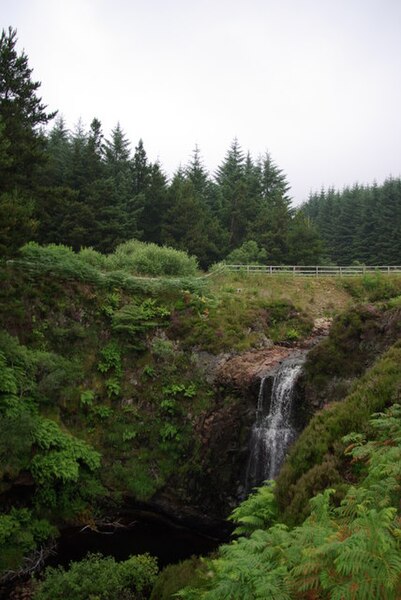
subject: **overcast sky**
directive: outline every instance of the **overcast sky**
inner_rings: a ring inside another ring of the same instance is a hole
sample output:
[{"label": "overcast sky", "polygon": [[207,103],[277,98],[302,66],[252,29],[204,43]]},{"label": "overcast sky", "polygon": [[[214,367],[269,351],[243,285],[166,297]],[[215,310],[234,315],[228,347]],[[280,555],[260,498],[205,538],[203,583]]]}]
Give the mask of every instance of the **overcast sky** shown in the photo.
[{"label": "overcast sky", "polygon": [[40,94],[51,110],[58,109],[70,127],[81,117],[87,126],[95,115],[100,119],[107,135],[118,120],[134,147],[141,136],[150,161],[159,158],[168,175],[189,161],[195,143],[199,146],[206,166],[212,173],[223,159],[234,137],[255,157],[267,151],[288,177],[295,203],[305,201],[310,191],[333,185],[338,188],[355,183],[381,183],[388,175],[401,175],[401,0],[165,0],[0,0],[1,26],[18,28],[19,49],[25,48],[34,79],[42,82]]}]

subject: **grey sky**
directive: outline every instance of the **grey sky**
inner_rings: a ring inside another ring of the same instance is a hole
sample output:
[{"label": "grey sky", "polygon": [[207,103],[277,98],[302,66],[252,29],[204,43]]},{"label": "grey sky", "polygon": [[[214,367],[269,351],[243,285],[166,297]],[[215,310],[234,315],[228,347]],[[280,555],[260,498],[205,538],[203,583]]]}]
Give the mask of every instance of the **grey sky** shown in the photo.
[{"label": "grey sky", "polygon": [[355,183],[370,183],[401,174],[401,0],[196,0],[0,0],[1,25],[17,27],[20,47],[27,52],[35,79],[42,81],[40,92],[49,109],[58,109],[71,128],[80,116],[87,126],[95,115],[101,120],[106,135],[118,120],[134,146],[141,136],[150,160],[158,158],[170,175],[180,163],[187,164],[195,144],[199,145],[206,166],[212,173],[222,160],[234,136],[255,157],[267,150],[287,175],[295,202],[304,201],[310,190],[333,185],[340,188]]}]

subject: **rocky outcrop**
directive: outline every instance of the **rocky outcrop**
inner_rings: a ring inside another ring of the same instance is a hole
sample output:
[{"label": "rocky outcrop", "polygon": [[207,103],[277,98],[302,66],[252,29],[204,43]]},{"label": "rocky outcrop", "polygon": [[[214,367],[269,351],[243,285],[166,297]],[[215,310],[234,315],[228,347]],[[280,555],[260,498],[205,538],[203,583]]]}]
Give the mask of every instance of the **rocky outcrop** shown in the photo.
[{"label": "rocky outcrop", "polygon": [[270,349],[252,350],[236,356],[231,357],[223,361],[221,361],[217,369],[216,378],[219,383],[238,390],[246,390],[252,383],[255,379],[259,379],[263,376],[273,375],[282,361],[294,353],[294,349],[281,346],[274,346]]}]

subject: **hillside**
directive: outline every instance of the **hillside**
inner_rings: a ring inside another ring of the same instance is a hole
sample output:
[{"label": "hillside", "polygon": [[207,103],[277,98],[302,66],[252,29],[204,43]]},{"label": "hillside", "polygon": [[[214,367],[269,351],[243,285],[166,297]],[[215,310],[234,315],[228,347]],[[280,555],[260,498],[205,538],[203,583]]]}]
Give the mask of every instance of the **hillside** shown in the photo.
[{"label": "hillside", "polygon": [[[216,368],[220,360],[241,359],[241,353],[263,353],[270,349],[295,347],[310,337],[315,319],[354,311],[354,330],[344,316],[335,321],[330,340],[345,353],[361,336],[361,322],[367,332],[371,323],[391,322],[390,312],[398,310],[395,301],[382,299],[398,296],[401,288],[400,279],[368,276],[361,280],[272,278],[221,273],[205,278],[192,271],[191,275],[150,278],[136,275],[121,267],[129,254],[125,245],[105,262],[93,253],[76,254],[65,248],[30,245],[23,249],[18,258],[1,266],[0,312],[3,329],[0,338],[2,408],[1,415],[1,466],[2,536],[1,569],[19,569],[23,556],[45,547],[61,528],[71,524],[92,525],[117,515],[122,508],[141,501],[184,520],[191,518],[203,523],[226,517],[238,501],[236,496],[244,460],[244,452],[255,400],[250,394],[218,378]],[[346,377],[356,376],[388,346],[398,330],[393,326],[382,342],[361,349],[361,367]],[[322,345],[310,354],[323,352],[319,374],[308,373],[313,407],[318,406],[317,395],[325,385],[320,376],[332,378]],[[300,476],[300,471],[291,471],[291,457],[282,479],[292,477],[292,487]],[[355,306],[362,301],[377,301],[367,315]],[[348,343],[340,336],[348,330]],[[120,271],[110,268],[119,261]]]}]

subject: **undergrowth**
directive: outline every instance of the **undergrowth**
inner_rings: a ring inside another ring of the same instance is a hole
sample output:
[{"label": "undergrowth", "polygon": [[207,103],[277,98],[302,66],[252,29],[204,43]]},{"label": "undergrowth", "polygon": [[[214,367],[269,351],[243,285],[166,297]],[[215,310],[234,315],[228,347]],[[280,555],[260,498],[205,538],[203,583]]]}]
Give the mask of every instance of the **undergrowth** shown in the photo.
[{"label": "undergrowth", "polygon": [[401,462],[401,405],[395,404],[384,413],[375,414],[366,420],[369,425],[369,437],[356,433],[347,436],[341,441],[346,453],[352,460],[352,468],[357,471],[359,483],[349,486],[340,505],[332,502],[334,490],[329,488],[310,500],[310,515],[298,527],[289,527],[278,521],[267,526],[253,520],[255,501],[259,497],[267,512],[274,501],[274,494],[261,496],[263,488],[256,492],[254,500],[246,502],[241,514],[242,523],[248,508],[249,522],[254,525],[231,543],[220,548],[219,556],[213,560],[207,560],[201,587],[195,582],[179,592],[178,597],[190,600],[227,600],[237,598],[284,600],[301,599],[364,600],[368,599],[397,600],[401,592],[400,521],[398,515],[400,498]]}]

